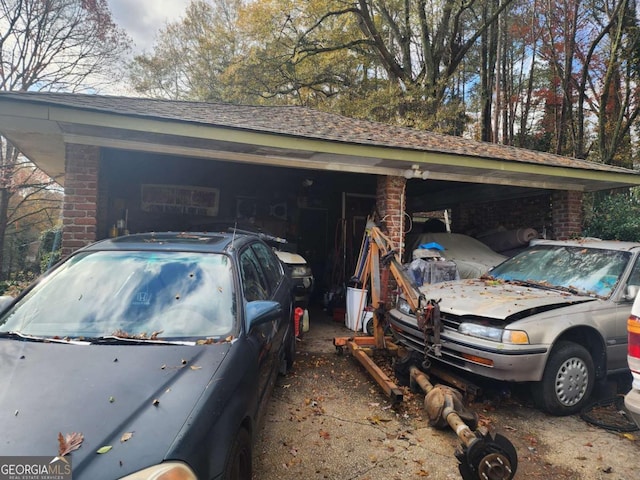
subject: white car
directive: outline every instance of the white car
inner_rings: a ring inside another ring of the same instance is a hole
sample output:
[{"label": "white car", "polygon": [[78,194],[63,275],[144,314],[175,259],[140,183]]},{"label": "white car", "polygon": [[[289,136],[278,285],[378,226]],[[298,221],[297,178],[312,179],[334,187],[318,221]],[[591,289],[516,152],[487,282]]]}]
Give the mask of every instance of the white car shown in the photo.
[{"label": "white car", "polygon": [[460,278],[477,278],[483,275],[491,268],[503,262],[507,257],[492,250],[486,245],[475,238],[462,234],[442,232],[434,232],[432,233],[424,233],[417,235],[409,235],[407,239],[407,244],[410,248],[410,252],[421,247],[419,245],[434,243],[439,244],[444,250],[440,252],[442,257],[447,260],[455,262],[459,272]]},{"label": "white car", "polygon": [[631,313],[627,322],[628,340],[628,362],[633,378],[632,389],[625,397],[625,406],[640,429],[640,295],[637,295],[633,305]]}]

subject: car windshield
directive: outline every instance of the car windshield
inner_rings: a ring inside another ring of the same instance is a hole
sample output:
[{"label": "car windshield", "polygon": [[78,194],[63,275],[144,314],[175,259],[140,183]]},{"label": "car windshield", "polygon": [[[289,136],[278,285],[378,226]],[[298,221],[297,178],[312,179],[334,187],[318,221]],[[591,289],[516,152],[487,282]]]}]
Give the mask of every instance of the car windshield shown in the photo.
[{"label": "car windshield", "polygon": [[610,296],[618,282],[628,263],[631,256],[630,252],[592,248],[586,248],[578,246],[539,245],[532,247],[509,259],[489,272],[494,278],[510,281],[533,283],[549,287],[559,288],[602,297]]},{"label": "car windshield", "polygon": [[70,338],[92,338],[112,335],[133,338],[168,338],[219,337],[227,335],[234,330],[235,300],[231,261],[226,255],[201,253],[140,251],[100,251],[78,254],[55,270],[0,318],[0,331],[20,333],[24,335]]}]

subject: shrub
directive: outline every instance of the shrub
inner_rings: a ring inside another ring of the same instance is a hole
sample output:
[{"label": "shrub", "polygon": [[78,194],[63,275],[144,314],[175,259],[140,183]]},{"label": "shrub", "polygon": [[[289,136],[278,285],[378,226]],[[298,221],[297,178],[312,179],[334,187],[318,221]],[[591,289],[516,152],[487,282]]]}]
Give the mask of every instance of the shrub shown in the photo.
[{"label": "shrub", "polygon": [[593,197],[590,211],[585,212],[585,227],[582,234],[588,236],[611,240],[632,241],[640,241],[640,202],[637,190],[633,189],[628,192]]}]

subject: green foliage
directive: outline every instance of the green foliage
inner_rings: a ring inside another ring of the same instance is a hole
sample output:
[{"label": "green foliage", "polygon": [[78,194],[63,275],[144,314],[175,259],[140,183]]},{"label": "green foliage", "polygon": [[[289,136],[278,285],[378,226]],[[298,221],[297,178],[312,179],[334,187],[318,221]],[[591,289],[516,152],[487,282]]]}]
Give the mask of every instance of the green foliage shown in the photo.
[{"label": "green foliage", "polygon": [[41,234],[40,239],[41,242],[39,247],[38,256],[40,267],[40,272],[43,273],[60,260],[61,256],[60,243],[61,245],[61,230],[59,227],[46,230]]},{"label": "green foliage", "polygon": [[[341,0],[256,0],[248,3],[237,0],[193,0],[183,20],[168,25],[160,32],[153,53],[137,56],[130,66],[130,77],[135,90],[148,96],[255,104],[294,104],[366,119],[459,135],[463,133],[468,121],[463,95],[456,93],[455,79],[464,54],[475,42],[475,36],[461,45],[460,22],[470,34],[487,28],[466,5],[454,3],[429,7],[418,2],[345,2]],[[501,3],[502,9],[514,0]],[[457,55],[450,55],[453,47]]]},{"label": "green foliage", "polygon": [[363,1],[329,0],[192,0],[184,17],[160,30],[153,51],[137,56],[130,65],[132,87],[146,96],[260,105],[302,105],[347,116],[456,135],[475,133],[468,128],[474,125],[482,139],[629,167],[637,149],[635,126],[640,115],[640,90],[638,86],[640,35],[633,2],[584,2],[579,0],[538,2],[512,0],[444,1],[371,0]]},{"label": "green foliage", "polygon": [[626,193],[611,194],[604,196],[595,195],[590,202],[585,202],[586,206],[584,235],[606,239],[626,241],[640,241],[640,200],[638,196],[639,192],[636,188]]},{"label": "green foliage", "polygon": [[19,295],[23,290],[31,284],[35,278],[34,272],[25,271],[21,271],[14,274],[9,280],[0,281],[0,295],[9,295],[15,297]]},{"label": "green foliage", "polygon": [[50,269],[54,265],[61,259],[61,253],[60,249],[55,251],[43,254],[40,260],[40,269],[41,273],[43,273]]},{"label": "green foliage", "polygon": [[159,31],[153,52],[137,55],[129,65],[129,79],[135,90],[147,96],[180,100],[207,100],[211,101],[230,100],[230,94],[225,92],[230,86],[221,77],[231,66],[231,62],[237,58],[241,35],[235,31],[236,19],[242,0],[213,0],[209,2],[201,0],[193,0],[189,6],[183,19],[167,25]]}]

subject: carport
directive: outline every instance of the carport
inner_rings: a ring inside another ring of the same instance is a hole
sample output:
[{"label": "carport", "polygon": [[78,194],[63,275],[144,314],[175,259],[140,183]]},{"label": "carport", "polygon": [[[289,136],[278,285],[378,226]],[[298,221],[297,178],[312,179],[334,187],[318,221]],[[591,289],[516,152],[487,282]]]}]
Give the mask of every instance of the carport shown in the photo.
[{"label": "carport", "polygon": [[222,222],[248,223],[294,241],[313,266],[316,277],[328,285],[351,271],[353,255],[357,256],[366,216],[375,208],[391,237],[401,245],[407,228],[406,213],[451,209],[453,231],[471,233],[494,228],[534,227],[551,238],[566,238],[581,231],[583,193],[640,185],[640,176],[635,171],[565,157],[365,121],[294,106],[250,106],[59,93],[0,92],[0,132],[27,157],[64,187],[63,256],[92,241],[117,233],[142,231],[212,229]]}]

